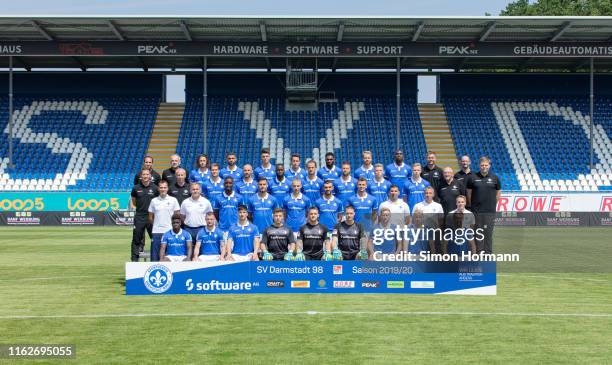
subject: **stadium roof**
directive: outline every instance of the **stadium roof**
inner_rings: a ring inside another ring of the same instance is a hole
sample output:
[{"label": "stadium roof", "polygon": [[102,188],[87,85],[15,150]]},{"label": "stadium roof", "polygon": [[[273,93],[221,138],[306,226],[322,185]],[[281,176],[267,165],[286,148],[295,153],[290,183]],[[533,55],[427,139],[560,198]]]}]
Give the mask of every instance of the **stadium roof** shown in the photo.
[{"label": "stadium roof", "polygon": [[[36,68],[202,68],[202,56],[208,56],[208,67],[213,68],[284,68],[287,56],[312,60],[317,57],[318,68],[394,68],[399,57],[404,68],[467,69],[535,69],[576,70],[588,67],[588,57],[593,56],[598,70],[612,69],[612,17],[377,17],[285,16],[37,16],[28,17],[3,16],[0,20],[0,56],[14,55],[15,67]],[[213,45],[235,45],[266,45],[265,52],[247,53],[214,49]],[[387,47],[402,46],[400,53],[377,53],[357,54],[357,47],[362,45]],[[336,53],[322,52],[318,49],[288,54],[284,47],[304,45],[332,45]],[[137,51],[136,46],[170,46],[174,51],[152,47],[153,52]],[[0,57],[0,67],[7,67],[9,57]]]}]

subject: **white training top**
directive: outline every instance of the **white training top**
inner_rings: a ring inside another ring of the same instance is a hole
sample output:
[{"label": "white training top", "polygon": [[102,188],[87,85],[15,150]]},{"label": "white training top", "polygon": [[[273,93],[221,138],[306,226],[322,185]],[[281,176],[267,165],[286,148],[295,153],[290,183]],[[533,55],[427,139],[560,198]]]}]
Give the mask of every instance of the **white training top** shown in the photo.
[{"label": "white training top", "polygon": [[422,213],[444,213],[442,206],[438,203],[434,201],[430,203],[425,202],[427,201],[423,201],[418,203],[413,207],[412,213],[414,214],[414,212],[418,209],[422,211]]},{"label": "white training top", "polygon": [[378,213],[384,208],[389,208],[391,215],[389,224],[395,224],[399,226],[404,226],[406,221],[406,217],[410,216],[410,209],[407,203],[401,199],[398,198],[395,202],[388,200],[380,204],[378,208]]},{"label": "white training top", "polygon": [[206,225],[205,221],[205,217],[206,213],[213,211],[211,204],[208,199],[202,196],[197,200],[195,200],[191,197],[183,201],[180,208],[180,213],[185,216],[184,225],[191,227],[200,227]]},{"label": "white training top", "polygon": [[440,204],[434,201],[428,204],[425,200],[421,202],[416,204],[413,208],[413,215],[416,210],[420,210],[424,215],[423,222],[426,227],[434,228],[439,226],[439,218],[438,214],[444,214],[443,208]]},{"label": "white training top", "polygon": [[149,212],[154,214],[154,217],[152,229],[152,233],[164,233],[172,228],[171,221],[171,217],[175,212],[181,210],[178,201],[175,197],[167,195],[164,199],[159,196],[152,199],[148,209]]}]

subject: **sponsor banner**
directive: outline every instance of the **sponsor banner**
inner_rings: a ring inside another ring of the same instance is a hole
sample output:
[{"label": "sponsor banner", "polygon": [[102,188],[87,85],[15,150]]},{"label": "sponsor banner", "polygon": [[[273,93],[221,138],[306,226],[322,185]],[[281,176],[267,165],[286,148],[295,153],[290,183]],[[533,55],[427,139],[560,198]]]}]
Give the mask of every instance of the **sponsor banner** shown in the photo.
[{"label": "sponsor banner", "polygon": [[[126,295],[175,294],[225,294],[248,293],[422,293],[433,294],[456,293],[467,291],[472,294],[495,294],[496,278],[494,262],[474,262],[457,266],[455,271],[451,272],[423,270],[421,265],[408,262],[377,262],[349,261],[337,262],[315,261],[293,262],[274,261],[266,262],[126,262]],[[343,267],[342,274],[335,274],[337,265]]]},{"label": "sponsor banner", "polygon": [[[9,225],[73,226],[132,226],[134,222],[134,211],[121,211],[98,212],[88,211],[60,211],[56,212],[44,211],[0,211],[0,226]],[[523,227],[544,226],[603,226],[612,227],[612,212],[592,212],[500,212],[495,219],[495,226]],[[332,266],[332,275],[343,275],[345,268],[339,264]]]},{"label": "sponsor banner", "polygon": [[24,41],[20,42],[0,42],[0,56],[114,56],[211,56],[288,57],[318,56],[323,57],[395,57],[399,56],[418,57],[590,57],[612,57],[612,42],[591,42],[587,44],[574,42],[488,42],[484,43],[474,42],[440,42],[436,43],[418,42],[394,42],[390,43],[372,42],[291,42],[287,43],[267,42],[220,42],[186,41],[153,42],[135,41],[63,42],[53,41]]},{"label": "sponsor banner", "polygon": [[7,212],[1,215],[5,216],[1,221],[5,224],[9,226],[38,226],[46,224],[47,217],[44,213],[40,212],[32,212],[28,211],[26,212]]},{"label": "sponsor banner", "polygon": [[525,193],[503,194],[498,202],[497,207],[497,212],[612,212],[612,191],[605,193],[563,193],[559,194],[541,193]]},{"label": "sponsor banner", "polygon": [[[104,193],[97,192],[0,192],[0,212],[13,211],[111,211],[117,211],[128,208],[129,202],[129,192]],[[537,193],[504,193],[498,202],[497,209],[501,213],[514,212],[518,213],[531,212],[612,212],[612,192],[606,193],[567,193],[563,194]],[[533,225],[520,223],[518,219],[515,225]],[[116,219],[124,218],[118,215]],[[508,219],[509,223],[514,219]],[[509,216],[507,218],[517,218]]]},{"label": "sponsor banner", "polygon": [[[88,212],[84,211],[70,212],[65,211],[55,212],[41,212],[33,211],[15,212],[12,211],[8,212],[0,212],[0,225],[19,226],[105,226],[128,225],[133,225],[133,212]],[[123,213],[131,217],[118,219],[117,216]]]},{"label": "sponsor banner", "polygon": [[49,218],[45,221],[45,225],[77,226],[98,226],[105,225],[105,221],[107,216],[106,212],[100,212],[73,211],[69,212],[57,212],[54,214],[45,214]]},{"label": "sponsor banner", "polygon": [[27,192],[2,192],[0,195],[0,211],[106,211],[110,211],[128,208],[130,196],[129,192],[104,193],[102,192]]}]

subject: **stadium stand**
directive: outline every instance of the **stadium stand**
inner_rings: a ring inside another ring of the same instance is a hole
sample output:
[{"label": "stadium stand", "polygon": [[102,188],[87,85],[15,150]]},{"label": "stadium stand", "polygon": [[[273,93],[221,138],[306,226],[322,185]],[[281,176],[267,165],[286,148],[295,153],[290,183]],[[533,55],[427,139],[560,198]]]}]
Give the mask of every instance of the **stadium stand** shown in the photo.
[{"label": "stadium stand", "polygon": [[139,167],[148,143],[160,98],[161,86],[161,77],[145,77],[138,75],[125,75],[113,78],[103,75],[84,75],[54,74],[41,76],[20,75],[16,77],[14,105],[14,157],[17,168],[10,170],[8,164],[8,102],[5,96],[0,101],[0,127],[4,135],[0,142],[0,190],[10,191],[126,191],[131,187],[133,175]]},{"label": "stadium stand", "polygon": [[[467,154],[471,156],[489,155],[494,160],[494,168],[505,184],[504,188],[509,190],[532,191],[595,191],[611,189],[612,172],[611,143],[609,137],[612,125],[610,118],[612,101],[609,97],[597,98],[595,105],[594,151],[594,169],[589,171],[589,121],[588,79],[573,76],[555,77],[546,75],[512,76],[487,75],[481,76],[448,75],[441,78],[443,98],[458,155]],[[602,87],[599,93],[610,95],[610,91]]]},{"label": "stadium stand", "polygon": [[[442,75],[440,81],[442,104],[436,106],[434,120],[428,128],[436,134],[441,127],[436,124],[442,105],[446,116],[443,125],[445,137],[452,136],[454,150],[444,163],[464,154],[472,156],[474,170],[477,156],[488,155],[493,161],[493,169],[502,179],[504,190],[523,191],[591,191],[612,190],[612,143],[612,87],[612,83],[598,82],[595,110],[594,150],[595,166],[591,172],[588,166],[589,156],[588,81],[585,76],[533,75]],[[18,167],[11,171],[8,166],[7,97],[0,98],[0,157],[0,191],[127,191],[148,147],[156,119],[165,123],[157,113],[161,100],[162,76],[126,74],[113,76],[94,74],[16,75],[14,109],[15,125],[14,156]],[[393,75],[359,74],[323,75],[320,91],[329,95],[315,105],[287,105],[280,74],[232,74],[210,73],[209,80],[207,150],[210,160],[223,164],[228,151],[237,152],[239,164],[259,165],[259,152],[262,147],[270,147],[273,161],[289,165],[291,153],[300,153],[303,164],[312,157],[321,166],[325,152],[335,152],[338,162],[349,161],[355,170],[361,163],[361,150],[372,150],[375,162],[389,163],[395,146],[395,80]],[[405,74],[402,78],[401,120],[401,140],[406,162],[424,162],[425,151],[440,149],[432,135],[427,146],[416,98],[416,76]],[[192,168],[196,155],[204,151],[201,76],[187,75],[187,98],[175,150],[183,157],[183,167]],[[420,106],[421,112],[427,114],[427,107]],[[159,166],[166,164],[157,157]]]},{"label": "stadium stand", "polygon": [[[325,152],[335,152],[338,162],[349,161],[356,170],[361,164],[361,151],[366,148],[372,150],[375,161],[387,161],[392,158],[395,141],[395,113],[394,78],[387,75],[356,75],[330,76],[323,82],[322,91],[329,91],[336,95],[336,99],[326,102],[319,102],[316,110],[286,110],[284,91],[276,77],[258,75],[246,80],[244,76],[228,75],[222,76],[209,76],[208,123],[208,154],[211,160],[223,163],[227,152],[235,150],[240,164],[249,163],[259,166],[259,152],[262,147],[270,147],[273,161],[289,165],[291,153],[300,153],[303,163],[312,158],[321,166]],[[195,157],[203,150],[202,115],[201,81],[196,77],[187,77],[188,98],[177,150],[180,155],[185,157],[188,166],[193,166]],[[426,150],[416,102],[416,78],[412,76],[401,79],[407,96],[402,99],[401,120],[401,139],[407,161],[422,161]]]}]

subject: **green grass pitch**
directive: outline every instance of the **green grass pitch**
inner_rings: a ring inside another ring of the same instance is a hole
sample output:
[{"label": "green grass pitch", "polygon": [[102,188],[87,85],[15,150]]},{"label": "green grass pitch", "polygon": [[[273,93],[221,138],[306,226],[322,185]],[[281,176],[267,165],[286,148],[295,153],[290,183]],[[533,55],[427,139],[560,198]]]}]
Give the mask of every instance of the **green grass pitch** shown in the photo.
[{"label": "green grass pitch", "polygon": [[[0,228],[0,344],[76,344],[75,360],[20,360],[13,363],[191,364],[279,364],[376,363],[385,364],[430,363],[472,364],[523,363],[612,363],[612,230],[603,228],[496,228],[496,252],[520,252],[521,263],[499,265],[498,296],[360,295],[305,294],[287,295],[210,295],[125,297],[124,292],[124,262],[129,256],[130,228]],[[0,364],[9,363],[8,359],[0,359]]]}]

